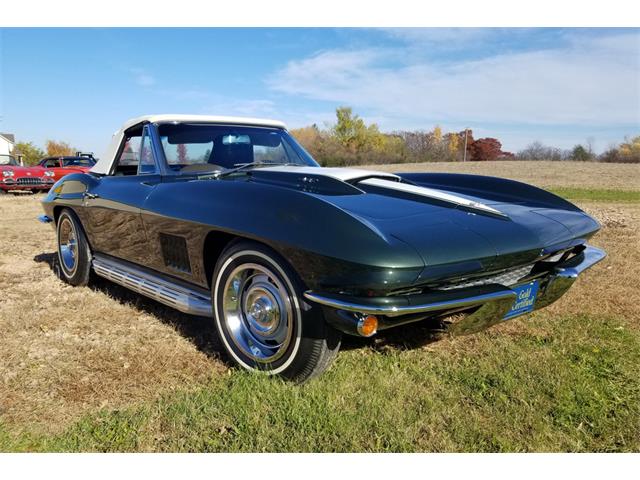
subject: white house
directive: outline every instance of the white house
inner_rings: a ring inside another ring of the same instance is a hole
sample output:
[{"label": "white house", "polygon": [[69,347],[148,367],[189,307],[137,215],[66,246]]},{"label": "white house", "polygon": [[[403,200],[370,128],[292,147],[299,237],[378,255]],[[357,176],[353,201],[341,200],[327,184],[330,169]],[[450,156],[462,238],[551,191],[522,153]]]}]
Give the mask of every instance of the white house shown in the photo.
[{"label": "white house", "polygon": [[5,154],[11,154],[15,145],[15,138],[13,134],[5,133],[0,133],[0,155]]}]

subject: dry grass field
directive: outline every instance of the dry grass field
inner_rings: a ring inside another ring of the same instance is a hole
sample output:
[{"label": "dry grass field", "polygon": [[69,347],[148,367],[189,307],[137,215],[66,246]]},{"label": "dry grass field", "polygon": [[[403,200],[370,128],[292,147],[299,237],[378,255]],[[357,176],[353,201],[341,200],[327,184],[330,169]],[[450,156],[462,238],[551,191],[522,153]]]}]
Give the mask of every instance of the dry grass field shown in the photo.
[{"label": "dry grass field", "polygon": [[[370,341],[347,340],[334,366],[322,377],[302,387],[229,368],[210,321],[185,316],[101,279],[88,288],[71,288],[57,278],[53,228],[35,221],[40,212],[39,195],[2,196],[0,202],[0,450],[143,451],[636,451],[640,450],[640,289],[640,202],[632,192],[640,191],[640,166],[602,164],[497,162],[490,164],[438,164],[386,166],[389,170],[460,171],[509,177],[549,188],[578,192],[575,202],[601,222],[604,228],[592,242],[609,252],[606,260],[585,274],[565,297],[551,307],[473,336],[430,343],[419,328],[404,329]],[[588,194],[604,190],[621,194],[604,197]]]},{"label": "dry grass field", "polygon": [[[443,173],[463,173],[496,176],[513,179],[546,188],[550,187],[592,189],[614,189],[640,191],[640,167],[636,164],[614,164],[583,162],[559,162],[547,161],[533,162],[511,161],[494,161],[492,162],[469,162],[461,163],[439,162],[427,164],[427,171]],[[407,163],[408,164],[380,165],[365,167],[371,169],[394,172],[414,172],[425,171],[425,164]]]}]

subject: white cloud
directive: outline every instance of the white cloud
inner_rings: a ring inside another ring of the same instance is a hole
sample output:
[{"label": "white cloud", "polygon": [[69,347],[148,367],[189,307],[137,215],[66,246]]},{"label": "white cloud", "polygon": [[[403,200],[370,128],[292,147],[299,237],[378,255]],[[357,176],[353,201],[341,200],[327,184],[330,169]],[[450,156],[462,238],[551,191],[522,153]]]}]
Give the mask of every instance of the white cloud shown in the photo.
[{"label": "white cloud", "polygon": [[436,46],[449,49],[453,49],[475,42],[496,36],[502,30],[493,28],[472,28],[443,27],[439,28],[385,28],[381,29],[392,37],[403,40],[410,44]]},{"label": "white cloud", "polygon": [[139,68],[131,68],[130,71],[134,78],[135,83],[140,86],[145,87],[150,87],[156,85],[156,79],[151,75],[144,70]]},{"label": "white cloud", "polygon": [[[496,55],[478,60],[456,60],[433,62],[409,55],[412,48],[343,50],[324,51],[301,60],[291,61],[267,80],[273,90],[296,96],[351,105],[357,110],[366,109],[378,118],[404,118],[406,123],[425,122],[456,122],[512,123],[550,125],[619,125],[640,124],[640,33],[624,33],[594,37],[576,36],[559,48]],[[484,33],[473,31],[464,33],[467,37]],[[387,66],[388,59],[393,59],[395,66]],[[403,32],[405,36],[419,34]],[[434,35],[432,31],[421,35]]]},{"label": "white cloud", "polygon": [[227,98],[217,98],[211,95],[208,102],[201,109],[202,113],[260,118],[271,118],[284,121],[289,128],[296,128],[309,125],[315,123],[321,126],[327,125],[335,119],[335,114],[332,110],[324,111],[311,111],[303,106],[288,106],[270,99],[242,99],[230,100]]}]

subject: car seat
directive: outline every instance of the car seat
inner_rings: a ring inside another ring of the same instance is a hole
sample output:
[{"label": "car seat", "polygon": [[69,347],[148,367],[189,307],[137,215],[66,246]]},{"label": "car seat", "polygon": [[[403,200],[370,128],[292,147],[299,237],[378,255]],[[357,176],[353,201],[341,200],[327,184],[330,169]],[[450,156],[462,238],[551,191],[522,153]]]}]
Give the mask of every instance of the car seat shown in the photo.
[{"label": "car seat", "polygon": [[233,168],[238,164],[253,163],[254,159],[253,152],[253,145],[245,143],[229,144],[224,144],[221,137],[214,141],[214,145],[207,163],[219,165],[225,168]]}]

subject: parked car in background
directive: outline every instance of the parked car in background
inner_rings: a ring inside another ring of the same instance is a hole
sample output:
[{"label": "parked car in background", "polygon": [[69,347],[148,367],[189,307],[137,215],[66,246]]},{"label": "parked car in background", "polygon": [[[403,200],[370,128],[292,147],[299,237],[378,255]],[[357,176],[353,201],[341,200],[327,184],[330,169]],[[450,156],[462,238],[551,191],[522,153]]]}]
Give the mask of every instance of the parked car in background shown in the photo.
[{"label": "parked car in background", "polygon": [[21,166],[13,155],[6,155],[2,154],[0,157],[0,194],[5,194],[10,191],[30,191],[35,192],[49,190],[54,183],[54,172],[41,166],[35,166],[29,167]]},{"label": "parked car in background", "polygon": [[599,223],[570,202],[541,189],[515,181],[487,176],[432,173],[395,174],[347,168],[321,168],[278,121],[228,117],[153,115],[130,120],[113,137],[109,152],[89,173],[72,174],[57,182],[44,200],[42,221],[52,223],[56,229],[61,278],[73,285],[86,285],[92,272],[181,311],[211,319],[230,358],[240,366],[303,381],[323,372],[339,350],[341,334],[369,337],[384,329],[417,322],[437,331],[457,335],[470,334],[549,305],[562,297],[582,272],[604,258],[605,252],[586,243],[600,229]]},{"label": "parked car in background", "polygon": [[52,171],[54,180],[56,181],[71,173],[88,172],[96,162],[93,157],[83,155],[81,156],[71,156],[49,157],[45,158],[39,162],[39,165]]}]

